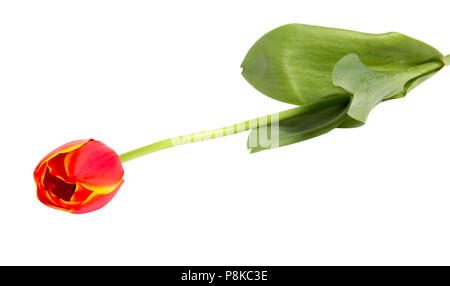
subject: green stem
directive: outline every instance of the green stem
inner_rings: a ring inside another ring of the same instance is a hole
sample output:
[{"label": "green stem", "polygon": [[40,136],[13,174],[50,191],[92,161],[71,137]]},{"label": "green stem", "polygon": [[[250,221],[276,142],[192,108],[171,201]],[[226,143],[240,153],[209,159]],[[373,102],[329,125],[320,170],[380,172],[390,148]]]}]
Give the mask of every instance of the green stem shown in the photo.
[{"label": "green stem", "polygon": [[445,56],[444,60],[446,65],[450,65],[450,54],[446,56]]},{"label": "green stem", "polygon": [[286,111],[256,118],[232,125],[224,127],[176,137],[171,138],[159,141],[119,155],[121,162],[126,162],[151,153],[172,147],[181,145],[213,139],[235,134],[252,129],[270,124],[272,122],[279,121],[299,114],[299,108],[295,108]]},{"label": "green stem", "polygon": [[172,147],[181,145],[213,139],[235,134],[267,125],[294,117],[303,114],[316,111],[327,106],[341,103],[344,101],[348,101],[348,95],[335,95],[315,103],[308,105],[298,107],[277,113],[249,120],[236,124],[221,128],[209,130],[171,138],[156,142],[122,154],[118,157],[120,157],[121,162],[126,162],[151,153]]}]

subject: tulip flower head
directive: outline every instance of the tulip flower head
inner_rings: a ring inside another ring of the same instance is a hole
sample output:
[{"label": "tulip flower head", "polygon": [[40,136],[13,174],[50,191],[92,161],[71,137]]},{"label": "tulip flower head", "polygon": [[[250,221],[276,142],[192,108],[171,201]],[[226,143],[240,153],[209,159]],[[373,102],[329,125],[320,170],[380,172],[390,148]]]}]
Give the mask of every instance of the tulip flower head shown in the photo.
[{"label": "tulip flower head", "polygon": [[121,161],[115,151],[111,149],[101,142],[92,139],[88,140],[79,140],[68,143],[54,150],[42,159],[37,166],[34,172],[34,177],[37,187],[37,196],[42,203],[50,207],[66,211],[72,213],[84,213],[96,210],[104,206],[113,198],[120,188],[123,182],[122,178],[124,173]]}]

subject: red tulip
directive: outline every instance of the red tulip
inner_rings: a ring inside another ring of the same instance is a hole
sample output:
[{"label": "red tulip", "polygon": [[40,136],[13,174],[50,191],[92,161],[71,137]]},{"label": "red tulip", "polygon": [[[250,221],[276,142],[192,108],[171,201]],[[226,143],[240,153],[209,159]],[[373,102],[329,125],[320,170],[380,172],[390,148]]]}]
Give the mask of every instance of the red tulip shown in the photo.
[{"label": "red tulip", "polygon": [[34,177],[37,187],[37,195],[40,201],[44,204],[51,207],[73,213],[84,213],[96,210],[107,204],[114,196],[122,185],[124,172],[121,161],[115,151],[111,149],[101,142],[92,139],[88,140],[79,140],[68,143],[54,150],[42,159],[37,166],[34,172]]}]

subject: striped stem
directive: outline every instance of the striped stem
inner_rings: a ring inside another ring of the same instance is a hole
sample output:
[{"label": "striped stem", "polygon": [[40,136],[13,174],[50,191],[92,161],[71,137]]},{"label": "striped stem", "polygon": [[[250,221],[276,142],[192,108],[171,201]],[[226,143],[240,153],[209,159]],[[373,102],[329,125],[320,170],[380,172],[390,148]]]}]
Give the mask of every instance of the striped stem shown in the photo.
[{"label": "striped stem", "polygon": [[272,123],[276,123],[304,114],[316,111],[326,107],[348,101],[350,97],[346,94],[338,94],[308,105],[301,106],[281,112],[268,115],[221,128],[175,137],[157,142],[119,155],[121,162],[126,162],[151,153],[176,146],[213,139],[235,134],[260,127],[266,126]]},{"label": "striped stem", "polygon": [[235,134],[259,127],[265,126],[273,122],[281,120],[280,116],[283,114],[283,117],[287,118],[294,115],[296,109],[286,110],[284,113],[277,113],[249,120],[225,127],[179,136],[159,141],[119,155],[121,162],[126,162],[151,153],[176,146],[213,139]]}]

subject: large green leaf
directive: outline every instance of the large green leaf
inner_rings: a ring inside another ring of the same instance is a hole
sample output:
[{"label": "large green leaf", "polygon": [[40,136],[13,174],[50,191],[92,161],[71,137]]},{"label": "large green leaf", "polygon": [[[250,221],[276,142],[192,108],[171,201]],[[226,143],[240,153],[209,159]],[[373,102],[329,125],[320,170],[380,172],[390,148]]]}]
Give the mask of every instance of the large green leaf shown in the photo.
[{"label": "large green leaf", "polygon": [[[265,95],[280,101],[297,105],[309,104],[327,96],[348,93],[343,89],[333,84],[332,79],[333,68],[338,61],[345,56],[352,53],[357,54],[368,67],[376,71],[403,71],[415,66],[434,61],[440,62],[444,67],[444,57],[439,51],[424,43],[399,33],[371,34],[338,29],[298,24],[289,24],[280,27],[266,34],[255,43],[247,54],[242,64],[242,73],[246,80]],[[415,87],[415,80],[424,80],[419,76],[408,84]],[[392,97],[402,96],[401,93]]]},{"label": "large green leaf", "polygon": [[[370,111],[382,101],[402,97],[418,85],[439,71],[449,59],[429,45],[399,33],[370,34],[344,30],[298,24],[290,24],[278,28],[266,34],[253,45],[242,63],[242,73],[249,83],[266,95],[277,100],[301,106],[297,109],[281,112],[278,124],[258,127],[253,129],[249,136],[248,147],[252,152],[256,152],[295,143],[321,135],[337,127],[346,128],[360,126],[364,124]],[[273,145],[274,138],[279,141]]]}]

